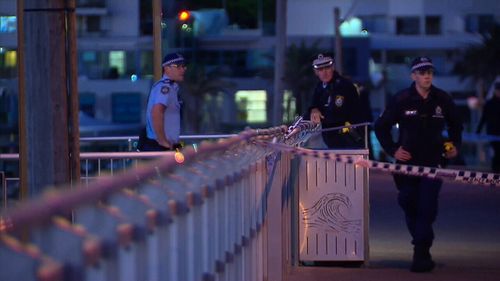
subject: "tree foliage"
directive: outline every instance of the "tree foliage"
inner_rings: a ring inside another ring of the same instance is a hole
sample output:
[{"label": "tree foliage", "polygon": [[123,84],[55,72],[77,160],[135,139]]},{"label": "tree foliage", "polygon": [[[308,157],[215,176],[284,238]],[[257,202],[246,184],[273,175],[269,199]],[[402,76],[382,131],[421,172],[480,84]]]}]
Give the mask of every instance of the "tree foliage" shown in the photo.
[{"label": "tree foliage", "polygon": [[293,95],[296,100],[296,114],[302,115],[307,108],[315,85],[316,85],[317,81],[311,66],[313,59],[320,51],[318,47],[319,42],[315,42],[309,47],[303,40],[299,46],[293,44],[286,50],[285,73],[284,81],[287,89],[292,91]]},{"label": "tree foliage", "polygon": [[[187,130],[193,133],[206,133],[218,128],[211,128],[221,122],[215,122],[220,119],[219,115],[223,108],[217,108],[216,100],[217,96],[234,87],[233,83],[221,79],[221,72],[217,69],[211,71],[207,71],[204,65],[195,65],[190,65],[186,73],[185,79],[181,88],[184,102],[183,109],[183,122]],[[210,124],[210,128],[203,127],[204,123]]]},{"label": "tree foliage", "polygon": [[455,72],[463,78],[472,78],[475,80],[482,80],[488,84],[492,82],[496,77],[500,75],[500,25],[495,25],[489,33],[483,35],[482,44],[477,46],[472,46],[466,49],[465,53],[462,60],[458,62],[455,68]]}]

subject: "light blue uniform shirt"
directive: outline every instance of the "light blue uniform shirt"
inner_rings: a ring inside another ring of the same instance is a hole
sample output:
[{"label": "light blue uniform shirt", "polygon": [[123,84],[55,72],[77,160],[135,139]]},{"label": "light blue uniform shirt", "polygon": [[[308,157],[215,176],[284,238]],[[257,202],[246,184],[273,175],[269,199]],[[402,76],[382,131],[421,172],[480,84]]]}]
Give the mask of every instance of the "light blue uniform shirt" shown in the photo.
[{"label": "light blue uniform shirt", "polygon": [[178,97],[179,85],[171,80],[165,75],[152,86],[147,105],[147,117],[146,124],[147,136],[148,138],[158,140],[153,129],[152,116],[151,114],[153,106],[157,104],[163,104],[166,108],[164,114],[164,132],[167,140],[172,143],[179,143],[180,127],[180,109],[181,105]]}]

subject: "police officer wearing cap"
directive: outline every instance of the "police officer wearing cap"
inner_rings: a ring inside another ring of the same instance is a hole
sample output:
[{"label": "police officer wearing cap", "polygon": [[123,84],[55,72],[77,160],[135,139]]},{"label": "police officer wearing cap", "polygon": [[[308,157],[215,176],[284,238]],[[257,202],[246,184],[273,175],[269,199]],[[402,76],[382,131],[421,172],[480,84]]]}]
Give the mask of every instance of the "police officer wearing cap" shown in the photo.
[{"label": "police officer wearing cap", "polygon": [[[439,167],[443,162],[443,158],[449,159],[457,156],[457,149],[461,143],[462,123],[455,105],[450,95],[432,84],[434,71],[434,67],[430,58],[426,57],[418,57],[411,63],[411,77],[413,82],[410,87],[402,90],[394,96],[382,114],[375,122],[375,132],[378,139],[385,152],[395,158],[397,163],[435,167]],[[411,235],[414,248],[413,260],[410,270],[414,272],[431,272],[435,266],[430,253],[430,249],[434,240],[433,223],[437,217],[439,193],[442,185],[442,180],[438,178],[418,177],[399,174],[393,174],[395,183],[399,191],[398,202],[405,214],[406,224]],[[397,142],[394,142],[391,133],[391,129],[395,124],[399,124],[399,136]],[[448,135],[447,141],[443,136],[443,132],[446,128]]]},{"label": "police officer wearing cap", "polygon": [[180,148],[179,140],[180,130],[180,115],[182,102],[179,97],[179,82],[183,82],[186,69],[184,57],[177,53],[166,54],[162,62],[163,75],[161,79],[153,84],[148,98],[145,135],[139,141],[139,145],[138,149],[141,151],[163,151],[174,150]]},{"label": "police officer wearing cap", "polygon": [[[315,88],[311,105],[309,109],[310,120],[317,124],[321,123],[323,129],[342,126],[359,123],[361,116],[359,113],[360,108],[359,96],[356,88],[352,82],[339,74],[335,69],[333,56],[325,54],[319,54],[312,64],[315,74],[320,80]],[[359,148],[363,147],[363,139],[360,133],[355,129],[352,128],[343,130],[322,131],[323,139],[328,148],[342,149],[343,148]]]}]

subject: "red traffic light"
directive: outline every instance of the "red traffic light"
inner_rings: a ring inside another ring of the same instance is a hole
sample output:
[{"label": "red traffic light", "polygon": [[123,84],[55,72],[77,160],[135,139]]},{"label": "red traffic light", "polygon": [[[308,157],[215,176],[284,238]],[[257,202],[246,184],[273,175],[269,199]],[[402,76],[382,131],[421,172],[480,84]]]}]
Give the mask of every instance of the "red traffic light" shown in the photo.
[{"label": "red traffic light", "polygon": [[184,10],[179,13],[178,18],[181,21],[186,21],[190,19],[191,13],[190,15],[189,11]]}]

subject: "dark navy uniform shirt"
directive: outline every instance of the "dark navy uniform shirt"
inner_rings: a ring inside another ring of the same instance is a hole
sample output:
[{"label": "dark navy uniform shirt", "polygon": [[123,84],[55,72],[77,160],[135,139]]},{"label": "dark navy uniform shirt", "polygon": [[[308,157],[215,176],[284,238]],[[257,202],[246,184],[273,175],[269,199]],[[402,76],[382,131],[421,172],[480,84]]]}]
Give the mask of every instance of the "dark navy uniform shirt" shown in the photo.
[{"label": "dark navy uniform shirt", "polygon": [[487,134],[492,135],[500,135],[500,98],[495,96],[487,101],[484,107],[482,115],[479,123],[477,129],[477,133],[480,132],[484,124],[486,124],[486,130]]},{"label": "dark navy uniform shirt", "polygon": [[[310,107],[309,114],[311,109],[316,108],[321,112],[324,117],[321,122],[323,128],[328,128],[333,127],[344,126],[346,122],[353,124],[360,123],[361,117],[359,112],[360,106],[359,96],[356,88],[351,81],[343,77],[335,71],[332,80],[328,83],[319,82],[314,91],[312,102]],[[344,148],[363,147],[362,141],[354,139],[352,135],[348,134],[342,134],[341,131],[328,131],[323,133],[323,138],[326,145],[330,148]],[[308,115],[306,119],[310,119]]]},{"label": "dark navy uniform shirt", "polygon": [[[425,100],[419,95],[414,83],[408,88],[403,90],[394,96],[385,110],[375,123],[375,133],[382,147],[389,155],[394,156],[397,149],[401,146],[411,154],[412,159],[403,163],[430,166],[438,166],[443,160],[442,155],[444,151],[444,141],[452,141],[457,150],[461,143],[462,123],[452,98],[444,91],[436,87],[432,86],[428,96]],[[399,124],[399,134],[398,141],[394,142],[391,134],[391,130],[394,124]],[[443,135],[444,129],[447,129],[448,135],[448,140]]]}]

